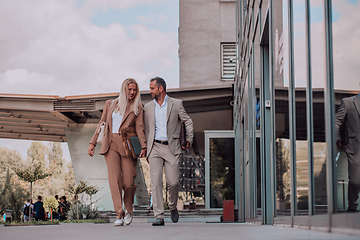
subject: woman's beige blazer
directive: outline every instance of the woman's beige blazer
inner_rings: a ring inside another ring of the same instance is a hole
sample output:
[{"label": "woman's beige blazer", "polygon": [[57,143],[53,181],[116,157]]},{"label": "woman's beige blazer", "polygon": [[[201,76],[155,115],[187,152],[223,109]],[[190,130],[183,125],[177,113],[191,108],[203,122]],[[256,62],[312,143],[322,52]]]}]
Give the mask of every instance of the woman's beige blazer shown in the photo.
[{"label": "woman's beige blazer", "polygon": [[[90,142],[92,144],[96,147],[96,141],[99,135],[98,130],[102,122],[105,122],[105,134],[102,145],[100,150],[100,154],[103,155],[107,153],[110,147],[112,139],[112,113],[114,109],[110,109],[110,107],[112,100],[107,100],[104,107],[101,119],[95,132]],[[144,130],[143,117],[143,108],[139,106],[139,112],[137,116],[128,108],[125,111],[120,127],[118,131],[120,136],[120,129],[127,127],[134,127],[138,136],[140,144],[142,148],[146,148],[146,143]],[[121,156],[126,156],[125,153],[124,148],[121,144],[119,151]]]}]

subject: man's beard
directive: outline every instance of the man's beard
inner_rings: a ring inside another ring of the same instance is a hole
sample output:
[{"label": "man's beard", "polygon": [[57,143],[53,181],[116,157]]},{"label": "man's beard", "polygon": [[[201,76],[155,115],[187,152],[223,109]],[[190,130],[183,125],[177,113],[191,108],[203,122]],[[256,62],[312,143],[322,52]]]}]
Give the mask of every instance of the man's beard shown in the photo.
[{"label": "man's beard", "polygon": [[158,100],[160,96],[160,93],[159,95],[151,94],[152,98],[153,99]]}]

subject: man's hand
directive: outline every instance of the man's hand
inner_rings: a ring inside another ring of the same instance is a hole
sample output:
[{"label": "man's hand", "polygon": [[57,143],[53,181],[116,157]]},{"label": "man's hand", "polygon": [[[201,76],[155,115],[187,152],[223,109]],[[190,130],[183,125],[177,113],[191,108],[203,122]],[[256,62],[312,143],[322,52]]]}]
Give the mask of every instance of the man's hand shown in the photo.
[{"label": "man's hand", "polygon": [[139,158],[144,158],[146,155],[146,148],[145,148],[143,149],[142,149],[139,155]]},{"label": "man's hand", "polygon": [[342,149],[343,149],[347,146],[346,145],[342,145],[342,141],[340,138],[337,142],[337,145]]},{"label": "man's hand", "polygon": [[89,156],[93,157],[94,156],[95,146],[93,144],[89,144],[88,152]]},{"label": "man's hand", "polygon": [[184,150],[188,148],[190,145],[189,141],[186,141],[187,145],[185,146],[186,147],[182,146],[182,150],[183,148]]}]

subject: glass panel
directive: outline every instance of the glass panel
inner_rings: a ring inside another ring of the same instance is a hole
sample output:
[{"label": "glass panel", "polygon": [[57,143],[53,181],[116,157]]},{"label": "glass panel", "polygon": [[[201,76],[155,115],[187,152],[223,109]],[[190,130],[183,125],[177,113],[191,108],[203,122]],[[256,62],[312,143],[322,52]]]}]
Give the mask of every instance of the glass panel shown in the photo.
[{"label": "glass panel", "polygon": [[[326,186],[325,143],[324,100],[325,72],[325,36],[323,16],[323,3],[311,1],[311,62],[313,94],[314,150],[314,169],[315,205],[316,213],[326,213],[327,209]],[[306,101],[307,103],[306,92],[307,82],[306,61],[305,8],[305,1],[294,1],[293,9],[294,25],[294,62],[295,92],[296,120],[296,160],[297,208],[298,214],[308,214],[308,185],[309,181],[308,176],[308,151]],[[277,189],[278,209],[286,209],[278,213],[290,214],[290,188],[291,184],[290,179],[290,163],[289,116],[288,103],[283,102],[283,105],[277,104],[276,112],[285,114],[285,130],[283,134],[277,136]],[[288,20],[288,9],[287,0],[283,0],[283,34],[279,36],[283,44],[283,79],[285,88],[283,96],[288,98],[289,74]],[[280,91],[276,97],[280,99]],[[283,109],[281,113],[279,108]]]},{"label": "glass panel", "polygon": [[323,214],[327,213],[327,192],[326,169],[326,155],[325,132],[324,92],[325,82],[325,40],[324,17],[324,7],[322,2],[316,2],[311,1],[311,56],[311,60],[313,95],[313,114],[314,136],[314,141],[313,145],[314,151],[314,196],[315,214]]},{"label": "glass panel", "polygon": [[[314,195],[315,201],[315,214],[326,214],[327,212],[327,194],[326,167],[326,145],[325,140],[324,138],[322,142],[314,142],[314,187],[315,197]],[[317,132],[314,136],[319,135]]]},{"label": "glass panel", "polygon": [[274,74],[277,85],[275,92],[276,106],[275,105],[276,149],[276,195],[277,193],[276,203],[277,215],[290,215],[290,175],[291,177],[290,168],[290,159],[289,120],[289,101],[288,103],[289,95],[288,91],[289,81],[288,34],[287,0],[283,0],[281,5],[273,5],[278,7],[274,8],[274,15],[280,16],[282,17],[281,22],[275,25],[275,70]]},{"label": "glass panel", "polygon": [[289,153],[290,145],[290,140],[287,138],[277,138],[276,143],[276,168],[277,190],[277,215],[290,215],[290,176],[290,157]]},{"label": "glass panel", "polygon": [[306,63],[307,62],[306,55],[305,15],[305,1],[294,1],[293,9],[294,43],[294,61],[295,93],[295,100],[296,140],[296,184],[297,206],[297,214],[308,214],[308,159],[307,122],[306,106],[307,102],[306,95],[307,78]]},{"label": "glass panel", "polygon": [[223,200],[235,200],[235,173],[234,150],[234,138],[210,138],[210,208],[222,208],[223,204]]},{"label": "glass panel", "polygon": [[[360,90],[360,85],[359,76],[360,72],[359,68],[360,56],[359,40],[360,34],[359,18],[360,4],[359,0],[338,0],[333,2],[332,6],[333,50],[334,87],[335,89],[335,111],[339,108],[342,98],[352,97],[358,94]],[[356,194],[357,190],[353,191],[349,184],[349,170],[352,171],[355,165],[348,166],[348,156],[349,158],[349,163],[354,162],[352,155],[347,154],[353,142],[358,141],[357,137],[349,139],[346,135],[346,129],[360,129],[358,122],[351,121],[351,114],[358,114],[354,105],[347,107],[347,115],[345,121],[347,124],[344,129],[344,134],[341,139],[348,145],[343,149],[337,147],[338,156],[336,160],[337,183],[337,202],[338,212],[343,212],[349,209],[356,210],[356,204],[349,207],[348,195]],[[359,173],[352,175],[350,171],[350,179]],[[360,202],[356,196],[355,198],[358,203]],[[358,146],[355,151],[360,151]],[[360,203],[357,209],[360,210]],[[354,152],[355,156],[359,152]]]}]

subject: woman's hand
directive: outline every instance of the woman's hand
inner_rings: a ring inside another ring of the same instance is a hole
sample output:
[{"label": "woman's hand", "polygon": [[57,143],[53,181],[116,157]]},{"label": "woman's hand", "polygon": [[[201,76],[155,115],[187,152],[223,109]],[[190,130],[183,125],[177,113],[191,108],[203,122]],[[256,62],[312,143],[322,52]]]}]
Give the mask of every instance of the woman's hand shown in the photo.
[{"label": "woman's hand", "polygon": [[142,158],[146,156],[146,148],[145,148],[143,149],[142,149],[139,155],[139,158]]},{"label": "woman's hand", "polygon": [[89,144],[88,152],[89,156],[93,157],[94,156],[95,146],[93,144]]}]

